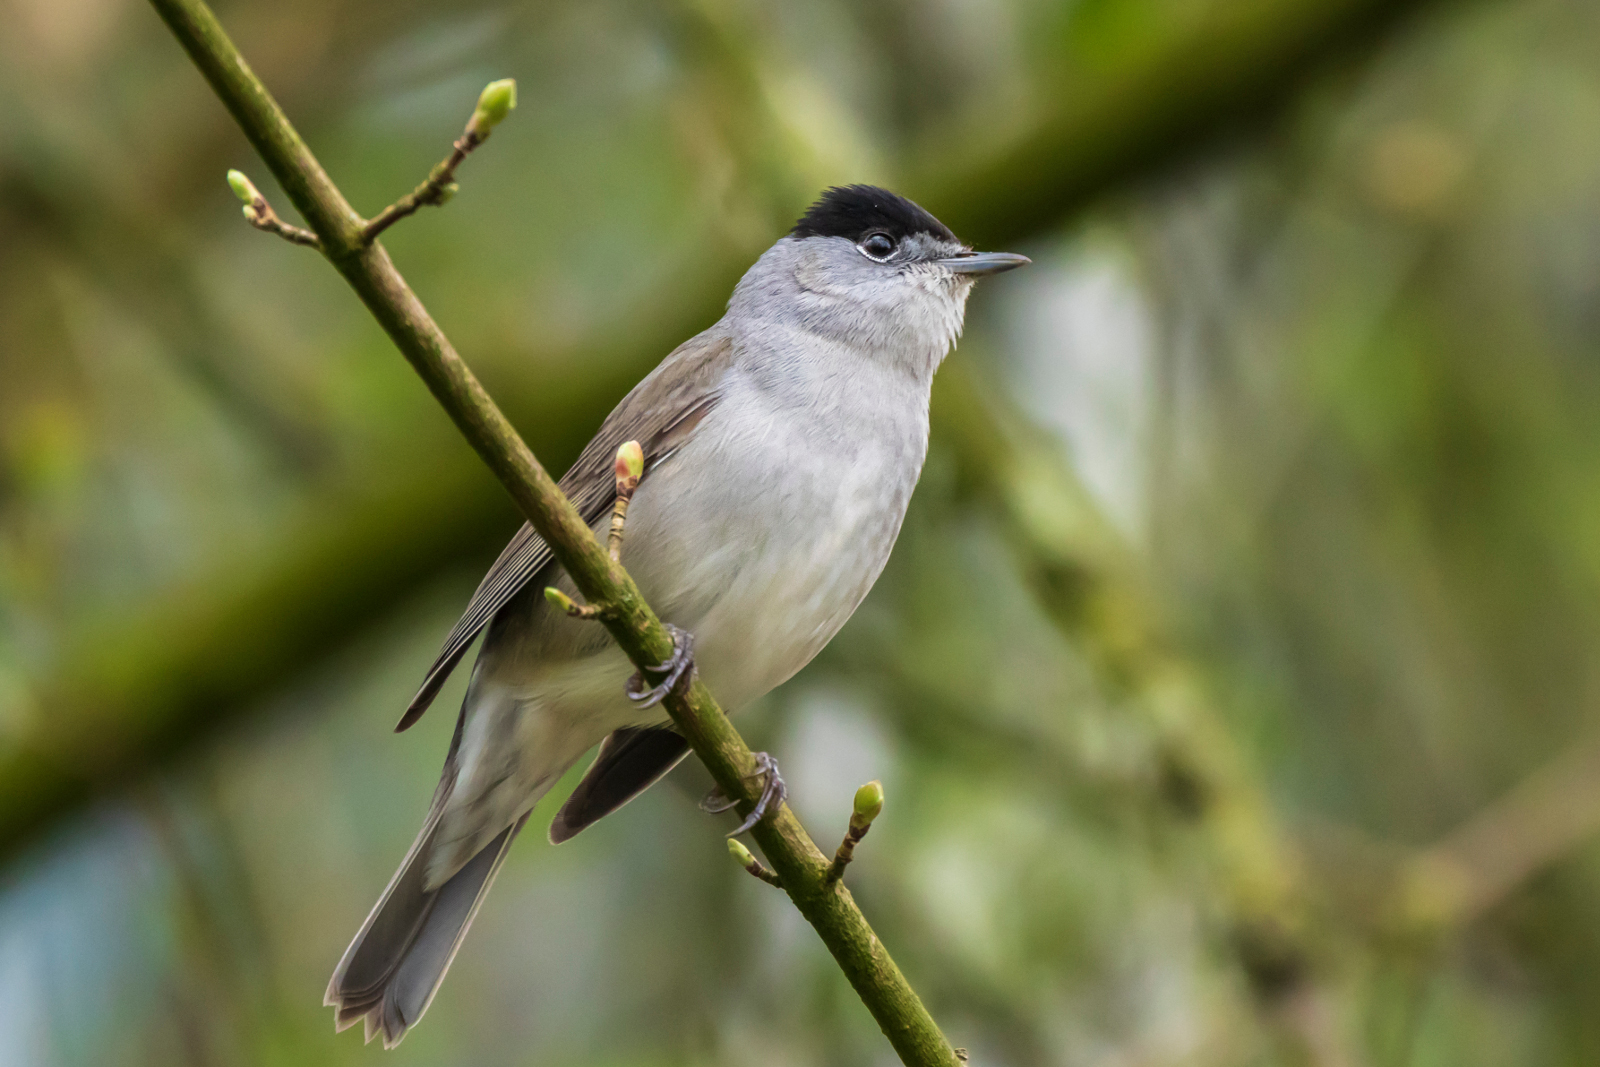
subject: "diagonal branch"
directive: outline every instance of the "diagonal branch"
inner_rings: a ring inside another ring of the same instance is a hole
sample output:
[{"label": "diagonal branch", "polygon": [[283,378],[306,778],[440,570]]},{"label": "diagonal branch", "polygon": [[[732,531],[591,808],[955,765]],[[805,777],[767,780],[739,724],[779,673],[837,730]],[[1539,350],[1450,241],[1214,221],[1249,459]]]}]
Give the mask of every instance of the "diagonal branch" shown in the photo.
[{"label": "diagonal branch", "polygon": [[[401,276],[382,245],[366,236],[370,225],[351,208],[202,0],[152,0],[153,4],[319,237],[325,255],[353,288],[486,464],[491,468],[590,603],[607,605],[600,620],[645,677],[660,680],[654,665],[668,661],[675,644],[626,571],[613,560],[484,389]],[[961,1062],[840,881],[827,880],[829,863],[785,803],[753,830],[797,910],[812,924],[905,1064],[951,1066]],[[756,759],[698,676],[666,696],[665,708],[724,793],[748,814],[758,801]]]}]

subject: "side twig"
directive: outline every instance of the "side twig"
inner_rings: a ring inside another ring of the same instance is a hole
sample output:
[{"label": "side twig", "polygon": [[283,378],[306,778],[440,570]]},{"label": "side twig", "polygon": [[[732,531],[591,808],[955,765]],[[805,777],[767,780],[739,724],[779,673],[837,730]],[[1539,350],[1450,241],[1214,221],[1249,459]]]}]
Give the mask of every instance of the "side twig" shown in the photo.
[{"label": "side twig", "polygon": [[428,205],[443,206],[458,190],[453,173],[469,154],[489,137],[491,131],[516,105],[515,82],[509,78],[489,84],[480,96],[480,100],[461,137],[454,142],[449,156],[433,168],[428,178],[411,192],[386,208],[366,224],[361,233],[362,243],[369,244],[394,223]]},{"label": "side twig", "polygon": [[619,564],[628,507],[642,477],[644,460],[641,446],[635,441],[629,441],[620,447],[615,460],[616,494],[608,541],[608,555],[614,563]]},{"label": "side twig", "polygon": [[[625,570],[610,556],[471,371],[396,268],[381,243],[367,237],[368,225],[351,207],[202,0],[150,0],[319,237],[324,255],[349,283],[486,464],[495,473],[617,643],[647,681],[657,685],[671,678],[676,642]],[[779,803],[752,830],[791,901],[812,926],[907,1067],[953,1067],[961,1061],[841,882],[827,880],[828,862],[787,804]],[[669,687],[662,705],[723,792],[748,815],[762,797],[761,766],[700,678],[691,675],[685,685]]]},{"label": "side twig", "polygon": [[829,885],[842,879],[845,868],[853,859],[855,848],[865,836],[873,822],[883,809],[885,796],[881,782],[875,780],[864,785],[858,789],[854,801],[854,806],[848,829],[835,854],[826,876]]},{"label": "side twig", "polygon": [[1600,831],[1600,738],[1589,737],[1573,745],[1436,843],[1415,855],[1401,868],[1390,912],[1399,931],[1413,936],[1437,936],[1462,929]]},{"label": "side twig", "polygon": [[229,170],[227,177],[230,186],[243,204],[243,215],[250,224],[264,231],[276,234],[291,242],[321,250],[323,245],[317,235],[311,231],[284,222],[273,210],[268,202],[246,175],[237,170]]},{"label": "side twig", "polygon": [[782,884],[777,874],[767,867],[756,857],[737,838],[728,838],[728,851],[737,863],[753,876],[777,888],[782,888]]}]

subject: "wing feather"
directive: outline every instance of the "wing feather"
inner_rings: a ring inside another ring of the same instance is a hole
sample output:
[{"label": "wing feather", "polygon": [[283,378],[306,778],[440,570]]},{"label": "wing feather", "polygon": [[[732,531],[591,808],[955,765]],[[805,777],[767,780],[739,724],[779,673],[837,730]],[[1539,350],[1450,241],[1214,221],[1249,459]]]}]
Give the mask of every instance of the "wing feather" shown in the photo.
[{"label": "wing feather", "polygon": [[[640,441],[645,453],[647,478],[651,468],[680,447],[718,400],[716,387],[733,353],[732,340],[714,327],[678,347],[619,404],[559,483],[585,520],[592,525],[610,509],[615,498],[614,459],[617,448],[630,439]],[[549,548],[529,524],[524,524],[483,578],[395,729],[403,732],[421,718],[480,630],[553,560]]]}]

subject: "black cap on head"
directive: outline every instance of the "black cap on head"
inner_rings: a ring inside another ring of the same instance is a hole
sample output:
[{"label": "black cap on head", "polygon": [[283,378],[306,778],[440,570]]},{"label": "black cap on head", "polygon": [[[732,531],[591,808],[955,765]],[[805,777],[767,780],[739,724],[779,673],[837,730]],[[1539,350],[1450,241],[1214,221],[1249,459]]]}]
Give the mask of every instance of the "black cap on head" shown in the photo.
[{"label": "black cap on head", "polygon": [[942,240],[959,243],[954,234],[943,224],[914,202],[878,187],[858,184],[827,189],[797,222],[790,235],[797,238],[817,236],[846,238],[858,242],[871,232],[883,231],[896,241],[916,233],[925,233]]}]

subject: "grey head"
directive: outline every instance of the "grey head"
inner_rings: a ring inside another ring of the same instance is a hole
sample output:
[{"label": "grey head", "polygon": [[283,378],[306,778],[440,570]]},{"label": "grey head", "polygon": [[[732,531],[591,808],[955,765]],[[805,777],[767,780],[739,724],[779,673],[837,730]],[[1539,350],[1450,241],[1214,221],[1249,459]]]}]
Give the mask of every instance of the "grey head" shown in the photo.
[{"label": "grey head", "polygon": [[829,188],[747,274],[736,289],[728,309],[735,318],[770,322],[776,319],[837,342],[925,363],[929,355],[935,367],[960,333],[966,300],[976,279],[1027,264],[1030,260],[1017,254],[975,252],[962,243],[949,228],[915,202],[878,187],[860,184]]}]

